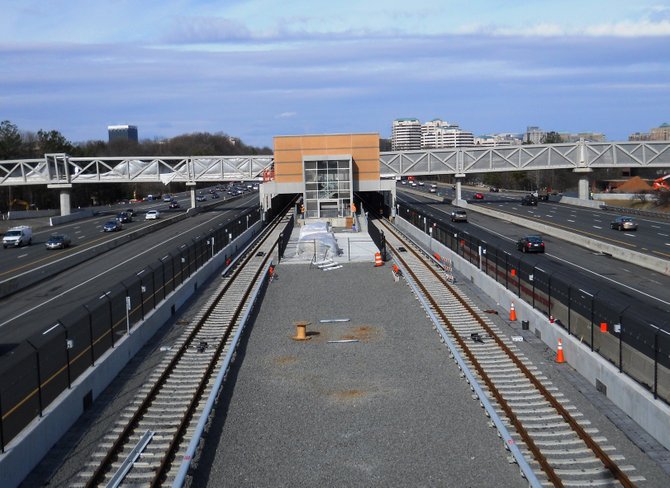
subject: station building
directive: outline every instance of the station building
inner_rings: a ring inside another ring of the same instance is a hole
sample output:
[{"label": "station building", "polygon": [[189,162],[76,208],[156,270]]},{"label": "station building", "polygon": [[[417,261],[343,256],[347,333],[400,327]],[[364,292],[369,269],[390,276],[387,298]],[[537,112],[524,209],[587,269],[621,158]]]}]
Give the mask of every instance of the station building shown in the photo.
[{"label": "station building", "polygon": [[350,216],[353,208],[361,208],[354,193],[363,192],[378,192],[386,208],[393,208],[395,200],[395,179],[381,179],[380,168],[379,134],[375,133],[352,134],[278,136],[274,137],[274,167],[272,172],[264,177],[265,181],[260,188],[261,204],[266,211],[272,207],[272,199],[279,195],[301,195],[305,219],[343,219]]}]

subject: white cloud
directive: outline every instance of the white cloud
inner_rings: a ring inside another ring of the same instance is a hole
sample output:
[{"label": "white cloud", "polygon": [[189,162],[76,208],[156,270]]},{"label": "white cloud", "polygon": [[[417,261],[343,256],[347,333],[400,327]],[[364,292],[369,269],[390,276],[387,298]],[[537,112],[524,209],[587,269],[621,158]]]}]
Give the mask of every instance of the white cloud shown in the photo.
[{"label": "white cloud", "polygon": [[296,116],[298,114],[295,112],[283,112],[276,116],[276,118],[281,119],[292,118]]},{"label": "white cloud", "polygon": [[638,37],[659,37],[670,36],[670,20],[664,20],[659,22],[644,21],[634,22],[622,22],[611,24],[595,25],[586,29],[584,34],[592,36]]}]

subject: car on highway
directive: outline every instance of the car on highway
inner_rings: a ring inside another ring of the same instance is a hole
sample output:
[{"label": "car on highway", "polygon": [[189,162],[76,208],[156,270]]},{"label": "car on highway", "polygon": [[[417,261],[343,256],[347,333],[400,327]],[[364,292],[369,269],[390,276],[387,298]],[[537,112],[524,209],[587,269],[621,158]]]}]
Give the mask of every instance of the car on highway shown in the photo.
[{"label": "car on highway", "polygon": [[499,188],[497,187],[490,187],[489,190],[491,192],[499,192]]},{"label": "car on highway", "polygon": [[619,216],[614,219],[610,224],[611,229],[615,229],[620,231],[624,230],[628,230],[633,231],[637,230],[638,224],[630,217],[623,216]]},{"label": "car on highway", "polygon": [[220,198],[219,194],[215,192],[211,194],[211,198],[213,199],[217,199]]},{"label": "car on highway", "polygon": [[528,252],[538,252],[545,253],[545,245],[543,241],[542,237],[535,235],[523,237],[517,241],[517,249],[525,253]]},{"label": "car on highway", "polygon": [[163,202],[167,203],[172,201],[173,197],[169,194],[167,194],[163,196]]},{"label": "car on highway", "polygon": [[482,193],[475,193],[473,198],[479,200],[485,199],[484,198],[484,194]]},{"label": "car on highway", "polygon": [[196,197],[196,201],[201,202],[202,202],[206,201],[206,197],[203,195],[197,195]]},{"label": "car on highway", "polygon": [[521,200],[521,205],[536,206],[538,205],[538,199],[535,195],[531,194],[527,194],[529,195],[524,195]]},{"label": "car on highway", "polygon": [[155,220],[159,218],[160,214],[161,213],[157,210],[150,210],[148,211],[147,211],[145,216],[145,220]]},{"label": "car on highway", "polygon": [[71,238],[66,234],[52,234],[45,243],[46,249],[52,250],[57,249],[65,249],[71,245]]},{"label": "car on highway", "polygon": [[172,200],[169,205],[169,209],[178,209],[180,208],[180,204],[175,200]]},{"label": "car on highway", "polygon": [[124,212],[119,212],[116,216],[116,220],[122,223],[125,223],[132,222],[132,217],[128,212],[122,211]]},{"label": "car on highway", "polygon": [[465,210],[455,210],[451,212],[451,221],[454,222],[467,222],[467,214]]},{"label": "car on highway", "polygon": [[132,208],[129,208],[125,210],[126,213],[132,217],[134,217],[136,215],[136,211]]},{"label": "car on highway", "polygon": [[123,227],[122,223],[116,220],[106,222],[103,226],[103,232],[112,232],[119,231],[123,229]]}]

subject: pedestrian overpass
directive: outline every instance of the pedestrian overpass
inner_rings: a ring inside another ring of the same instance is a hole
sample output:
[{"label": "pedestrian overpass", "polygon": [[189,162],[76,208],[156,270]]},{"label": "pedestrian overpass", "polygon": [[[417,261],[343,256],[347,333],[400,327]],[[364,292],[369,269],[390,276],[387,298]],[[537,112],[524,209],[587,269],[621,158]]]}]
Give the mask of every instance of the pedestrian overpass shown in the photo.
[{"label": "pedestrian overpass", "polygon": [[[588,142],[583,140],[576,143],[490,147],[472,147],[379,153],[379,178],[416,176],[453,175],[457,180],[457,199],[460,199],[460,181],[468,175],[481,173],[567,169],[582,174],[579,185],[579,197],[587,200],[589,187],[588,174],[596,168],[667,168],[670,173],[670,141],[628,142]],[[46,154],[43,158],[0,161],[0,186],[44,185],[61,191],[61,215],[70,214],[69,192],[74,184],[98,183],[160,183],[181,182],[192,188],[193,195],[197,183],[271,179],[274,162],[274,155],[224,156],[196,156],[88,157],[74,157],[62,154]]]}]

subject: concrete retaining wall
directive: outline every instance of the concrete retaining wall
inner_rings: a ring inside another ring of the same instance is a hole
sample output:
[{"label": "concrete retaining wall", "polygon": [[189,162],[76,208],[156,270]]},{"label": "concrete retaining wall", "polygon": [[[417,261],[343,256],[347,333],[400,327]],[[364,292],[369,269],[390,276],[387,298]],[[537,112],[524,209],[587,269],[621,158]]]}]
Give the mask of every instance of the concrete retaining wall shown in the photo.
[{"label": "concrete retaining wall", "polygon": [[151,337],[157,332],[210,277],[224,266],[225,257],[244,247],[260,230],[261,223],[257,222],[238,238],[223,249],[211,260],[169,295],[160,306],[147,315],[146,319],[131,330],[130,336],[126,335],[111,349],[103,356],[96,366],[92,367],[74,382],[71,389],[64,391],[44,412],[43,416],[34,420],[28,427],[7,446],[4,454],[0,455],[0,478],[3,488],[18,486],[21,482],[84,412],[84,398],[90,394],[95,400]]},{"label": "concrete retaining wall", "polygon": [[557,347],[558,339],[562,339],[566,361],[595,387],[597,383],[606,387],[606,396],[666,448],[670,450],[670,406],[659,400],[655,400],[650,392],[628,376],[619,372],[618,368],[595,353],[573,336],[569,335],[564,329],[549,322],[546,316],[519,298],[493,279],[440,243],[434,240],[402,218],[396,218],[395,224],[401,231],[410,236],[424,248],[452,260],[455,269],[484,292],[500,306],[502,314],[509,311],[511,303],[514,303],[518,321],[527,320],[531,331],[554,351]]}]

